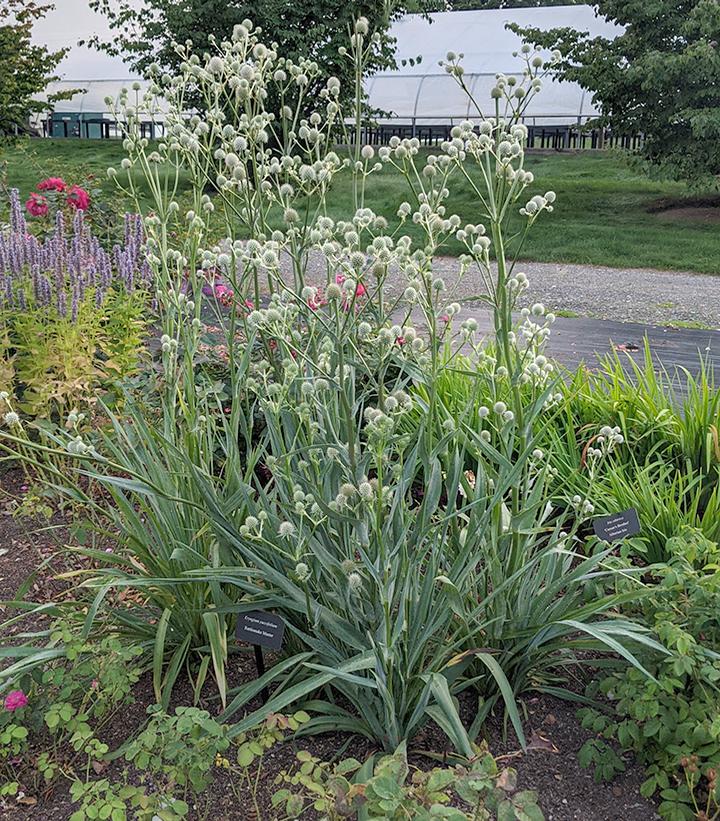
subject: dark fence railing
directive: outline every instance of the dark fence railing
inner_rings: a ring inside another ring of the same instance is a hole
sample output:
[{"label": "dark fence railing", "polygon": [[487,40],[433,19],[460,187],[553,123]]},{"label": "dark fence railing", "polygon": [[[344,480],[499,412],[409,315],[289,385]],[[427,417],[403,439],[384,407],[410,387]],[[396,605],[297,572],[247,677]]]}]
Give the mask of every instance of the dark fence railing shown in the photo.
[{"label": "dark fence railing", "polygon": [[[122,139],[125,135],[123,124],[110,117],[92,115],[55,113],[42,121],[42,131],[44,137],[94,139]],[[148,120],[140,123],[141,136],[148,139],[154,139],[164,137],[164,122]]]},{"label": "dark fence railing", "polygon": [[[643,135],[622,135],[614,133],[611,129],[592,128],[584,125],[529,125],[527,147],[531,149],[561,150],[566,149],[576,150],[618,148],[634,151],[640,149],[643,144]],[[377,146],[387,145],[392,137],[397,135],[400,139],[416,137],[425,147],[437,146],[442,142],[449,139],[454,124],[428,125],[396,122],[367,127],[363,129],[362,137],[363,143]]]},{"label": "dark fence railing", "polygon": [[[603,129],[593,127],[587,123],[562,124],[558,123],[541,124],[525,122],[528,128],[528,149],[573,150],[619,148],[634,151],[640,149],[643,144],[643,135],[620,135],[607,128]],[[92,139],[120,139],[124,137],[123,124],[102,114],[70,114],[57,112],[42,121],[43,135],[49,137]],[[424,124],[418,119],[411,121],[392,121],[363,127],[361,137],[363,144],[387,145],[392,137],[407,138],[416,137],[424,147],[433,147],[450,138],[452,128],[460,120],[453,117],[450,122],[442,124]],[[160,120],[149,120],[140,124],[141,134],[150,140],[164,137],[164,123]],[[350,129],[351,139],[355,133]]]}]

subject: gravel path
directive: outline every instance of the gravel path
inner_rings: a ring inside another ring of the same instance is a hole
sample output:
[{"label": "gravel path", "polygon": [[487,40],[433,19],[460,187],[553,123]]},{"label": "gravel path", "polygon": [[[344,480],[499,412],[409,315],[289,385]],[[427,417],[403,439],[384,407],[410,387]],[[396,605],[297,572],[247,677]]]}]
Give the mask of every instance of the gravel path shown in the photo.
[{"label": "gravel path", "polygon": [[[640,269],[625,269],[569,264],[527,262],[518,264],[516,272],[525,271],[530,281],[530,287],[521,298],[522,303],[543,302],[547,308],[568,316],[575,315],[620,321],[631,321],[655,325],[690,324],[720,329],[720,277],[698,274],[669,272]],[[454,257],[436,258],[436,268],[458,300],[481,293],[482,282],[478,274],[470,271],[458,282],[458,262]],[[392,278],[388,285],[394,290],[405,286]]]},{"label": "gravel path", "polygon": [[[517,265],[516,272],[526,272],[531,286],[521,297],[521,305],[540,302],[560,315],[572,317],[578,316],[663,326],[674,325],[681,327],[720,328],[720,260],[718,260],[718,276],[689,273],[627,268],[615,268],[564,263],[522,262]],[[451,297],[459,302],[483,292],[482,280],[477,270],[470,270],[458,282],[459,262],[455,257],[436,257],[434,270],[445,279]],[[309,280],[325,278],[324,260],[318,255],[312,254],[308,266]],[[390,273],[385,285],[389,293],[400,293],[406,286],[405,278],[396,271]]]}]

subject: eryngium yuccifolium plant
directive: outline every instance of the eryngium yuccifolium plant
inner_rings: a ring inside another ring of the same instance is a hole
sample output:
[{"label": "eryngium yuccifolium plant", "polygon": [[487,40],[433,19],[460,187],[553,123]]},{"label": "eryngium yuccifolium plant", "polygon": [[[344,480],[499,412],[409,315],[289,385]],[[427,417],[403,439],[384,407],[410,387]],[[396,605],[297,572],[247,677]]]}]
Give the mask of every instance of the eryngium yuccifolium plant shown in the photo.
[{"label": "eryngium yuccifolium plant", "polygon": [[[198,532],[173,531],[173,557],[197,556],[196,544],[212,543],[211,561],[184,576],[204,590],[211,622],[213,670],[220,683],[233,644],[229,638],[237,611],[261,607],[279,612],[287,622],[286,650],[311,653],[293,673],[294,683],[235,726],[240,733],[266,712],[313,693],[309,730],[340,729],[361,732],[392,750],[432,718],[466,755],[489,709],[503,701],[522,739],[515,696],[530,686],[562,686],[562,673],[577,648],[607,648],[635,664],[627,644],[649,641],[642,628],[611,616],[619,597],[603,592],[589,599],[586,590],[612,590],[613,574],[606,555],[579,556],[577,533],[591,502],[562,513],[548,501],[548,460],[534,441],[534,430],[553,423],[559,396],[544,346],[553,318],[542,305],[518,306],[528,278],[514,264],[527,230],[552,210],[555,195],[531,193],[532,174],[524,169],[525,128],[518,120],[545,71],[528,52],[520,79],[498,78],[489,113],[459,124],[435,156],[422,153],[417,139],[395,140],[381,149],[361,145],[362,77],[368,50],[366,22],[359,19],[344,54],[356,67],[355,111],[340,110],[335,79],[316,100],[297,95],[279,119],[265,109],[265,100],[291,87],[302,89],[315,69],[310,61],[291,62],[256,37],[248,21],[206,55],[195,55],[190,44],[177,47],[184,61],[178,77],[158,76],[147,98],[124,96],[119,114],[127,124],[125,167],[141,168],[156,199],[145,226],[165,332],[162,350],[167,385],[161,426],[128,449],[114,447],[112,463],[83,456],[84,468],[127,498],[128,514],[142,503],[191,510]],[[232,298],[223,319],[229,363],[229,401],[224,402],[199,379],[196,360],[203,290],[219,276],[231,284]],[[393,230],[365,204],[374,171],[391,164],[408,187],[398,194],[399,227]],[[471,269],[482,278],[495,332],[492,346],[483,346],[476,322],[453,297],[454,284]],[[473,380],[482,411],[473,419],[451,414],[437,393],[438,380],[458,367]],[[171,580],[162,616],[168,647],[197,647],[196,663],[208,650],[197,633],[183,645],[188,614],[174,611]],[[465,226],[452,210],[452,185],[460,176],[469,180],[477,197],[477,223]],[[328,217],[330,184],[340,174],[351,176],[355,209],[341,220]],[[433,260],[451,236],[466,245],[455,276],[438,276]],[[460,722],[456,697],[462,691],[477,691],[483,706],[470,729]],[[168,136],[153,147],[140,135],[140,121],[163,110]],[[172,194],[181,173],[193,180],[193,209],[183,214]],[[525,227],[513,244],[506,241],[506,223],[512,211],[525,215]],[[184,102],[190,90],[205,99],[205,116],[187,114]],[[155,658],[177,674],[177,656],[156,646]],[[218,244],[207,239],[211,213],[227,234]],[[419,245],[402,232],[407,219],[423,230]],[[236,719],[247,689],[228,705],[225,718]],[[385,283],[391,273],[404,284],[392,297]],[[158,452],[175,469],[157,474]],[[333,138],[339,131],[350,148],[335,148]],[[463,83],[456,57],[450,57],[451,72]]]}]

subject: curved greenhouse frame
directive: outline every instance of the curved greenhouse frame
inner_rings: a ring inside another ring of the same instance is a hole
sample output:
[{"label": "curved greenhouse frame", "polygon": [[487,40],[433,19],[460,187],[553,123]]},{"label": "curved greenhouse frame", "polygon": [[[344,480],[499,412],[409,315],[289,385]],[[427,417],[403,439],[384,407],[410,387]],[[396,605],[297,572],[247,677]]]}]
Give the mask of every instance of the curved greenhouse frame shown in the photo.
[{"label": "curved greenhouse frame", "polygon": [[[620,28],[597,16],[592,6],[558,6],[539,8],[445,12],[429,15],[429,20],[421,15],[408,15],[393,25],[392,34],[397,40],[398,70],[379,73],[368,79],[367,88],[371,107],[380,113],[376,120],[383,125],[399,122],[421,125],[450,124],[472,116],[474,108],[454,78],[439,65],[450,51],[464,55],[462,61],[466,84],[481,107],[490,103],[490,93],[498,73],[522,75],[522,60],[512,55],[522,46],[522,40],[505,26],[509,23],[541,28],[570,27],[611,38],[621,32]],[[598,113],[590,96],[578,84],[546,79],[542,92],[530,103],[525,121],[530,125],[581,123]]]}]

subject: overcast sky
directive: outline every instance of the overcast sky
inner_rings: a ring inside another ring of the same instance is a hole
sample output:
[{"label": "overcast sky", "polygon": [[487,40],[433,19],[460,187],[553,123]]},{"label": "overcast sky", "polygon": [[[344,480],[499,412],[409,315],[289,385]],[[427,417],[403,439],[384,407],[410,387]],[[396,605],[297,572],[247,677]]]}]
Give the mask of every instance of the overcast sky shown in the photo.
[{"label": "overcast sky", "polygon": [[37,22],[33,31],[33,38],[36,42],[46,45],[53,50],[70,45],[71,50],[59,66],[57,73],[67,80],[74,81],[90,79],[112,79],[124,80],[132,78],[134,74],[123,62],[120,58],[111,57],[94,49],[77,46],[78,41],[96,34],[103,36],[109,34],[107,22],[103,16],[93,12],[85,0],[53,0],[55,8],[49,12],[45,18]]}]

